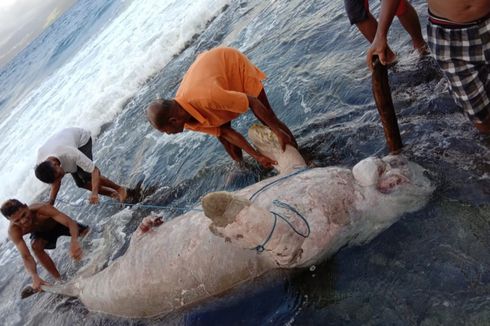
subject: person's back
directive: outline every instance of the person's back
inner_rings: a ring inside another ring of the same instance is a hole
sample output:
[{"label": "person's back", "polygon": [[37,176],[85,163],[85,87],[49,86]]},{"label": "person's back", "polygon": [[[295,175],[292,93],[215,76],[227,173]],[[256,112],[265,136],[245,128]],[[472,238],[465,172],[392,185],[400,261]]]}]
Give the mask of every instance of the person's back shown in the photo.
[{"label": "person's back", "polygon": [[[218,86],[226,90],[230,90],[240,92],[245,92],[249,74],[255,78],[258,74],[262,79],[266,77],[261,71],[250,64],[249,66],[256,68],[249,72],[244,64],[249,62],[246,56],[234,48],[218,47],[205,52],[201,53],[190,67],[185,75],[177,92],[176,99],[180,97],[194,96],[193,91],[202,90],[208,92],[211,87]],[[257,80],[257,91],[262,90],[262,85]]]},{"label": "person's back", "polygon": [[216,134],[216,127],[234,119],[247,110],[249,105],[247,95],[258,96],[263,87],[261,81],[266,75],[252,64],[245,55],[233,48],[220,47],[201,53],[187,71],[176,94],[175,100],[186,110],[195,116],[199,116],[198,123],[187,123],[186,128],[192,130]]},{"label": "person's back", "polygon": [[86,144],[89,140],[91,136],[90,132],[80,128],[73,127],[69,128],[66,128],[59,131],[50,137],[38,150],[37,163],[44,161],[47,157],[52,156],[56,156],[65,152],[71,148],[76,149],[81,147]]}]

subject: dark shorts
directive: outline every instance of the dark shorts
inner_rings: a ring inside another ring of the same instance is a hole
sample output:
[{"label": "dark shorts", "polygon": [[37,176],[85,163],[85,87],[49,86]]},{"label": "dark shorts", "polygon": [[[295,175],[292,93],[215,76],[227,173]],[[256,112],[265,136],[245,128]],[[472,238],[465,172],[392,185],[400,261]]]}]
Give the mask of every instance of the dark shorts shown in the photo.
[{"label": "dark shorts", "polygon": [[434,16],[429,12],[429,22],[427,27],[428,43],[435,58],[449,83],[450,92],[457,105],[461,107],[468,118],[474,122],[482,122],[490,117],[490,80],[489,76],[490,70],[490,17],[464,25],[452,24],[443,18]]},{"label": "dark shorts", "polygon": [[[55,249],[57,240],[61,236],[70,236],[69,229],[65,226],[59,223],[56,223],[56,226],[52,229],[48,231],[42,232],[34,232],[30,234],[31,243],[37,239],[41,239],[47,242],[44,249]],[[77,224],[79,228],[79,234],[89,227],[88,226],[78,223]]]},{"label": "dark shorts", "polygon": [[[76,184],[79,188],[87,188],[88,186],[91,182],[91,173],[89,173],[85,171],[79,167],[77,167],[77,172],[71,174]],[[93,159],[92,154],[92,139],[90,138],[88,142],[84,145],[77,150],[79,150],[89,158],[92,160]]]},{"label": "dark shorts", "polygon": [[[369,11],[369,0],[344,0],[344,6],[350,21],[351,25],[359,23],[367,19]],[[397,9],[396,14],[398,17],[402,15],[406,12],[407,4],[406,0],[401,0]]]}]

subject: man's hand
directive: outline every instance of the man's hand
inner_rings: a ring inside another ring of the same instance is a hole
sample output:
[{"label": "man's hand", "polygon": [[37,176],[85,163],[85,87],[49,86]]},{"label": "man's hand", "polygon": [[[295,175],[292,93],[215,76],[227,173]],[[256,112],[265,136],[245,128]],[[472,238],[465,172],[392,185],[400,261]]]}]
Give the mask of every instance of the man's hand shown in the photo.
[{"label": "man's hand", "polygon": [[280,129],[279,129],[274,132],[278,138],[282,151],[285,151],[286,145],[289,145],[293,147],[297,148],[297,146],[295,142],[288,133],[287,133]]},{"label": "man's hand", "polygon": [[42,285],[50,285],[38,276],[34,278],[33,279],[33,283],[32,285],[33,289],[37,291],[38,292],[42,291],[41,286]]},{"label": "man's hand", "polygon": [[90,193],[92,194],[89,197],[89,203],[92,204],[98,204],[99,202],[99,198],[98,194],[94,193]]},{"label": "man's hand", "polygon": [[277,165],[277,162],[267,157],[260,154],[256,155],[254,157],[262,166],[266,168],[270,168],[274,166],[272,165]]},{"label": "man's hand", "polygon": [[77,261],[81,259],[83,252],[81,248],[78,240],[72,240],[71,242],[70,249],[70,253],[71,257]]},{"label": "man's hand", "polygon": [[368,67],[372,72],[373,68],[373,57],[374,55],[378,55],[380,62],[384,65],[388,64],[387,60],[388,52],[388,46],[386,37],[384,37],[376,35],[370,47],[367,52],[367,63]]}]

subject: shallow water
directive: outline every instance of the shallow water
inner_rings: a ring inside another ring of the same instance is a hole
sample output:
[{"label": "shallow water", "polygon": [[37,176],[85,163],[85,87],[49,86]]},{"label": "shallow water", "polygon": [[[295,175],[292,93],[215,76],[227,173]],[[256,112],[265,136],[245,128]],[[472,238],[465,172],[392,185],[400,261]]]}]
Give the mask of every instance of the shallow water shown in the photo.
[{"label": "shallow water", "polygon": [[[450,99],[445,84],[433,62],[429,59],[419,62],[411,55],[409,39],[396,21],[391,33],[391,44],[400,54],[400,63],[390,71],[390,80],[406,156],[428,169],[437,189],[430,203],[421,211],[407,215],[371,242],[361,247],[345,248],[329,260],[309,269],[277,272],[198,305],[158,319],[142,320],[125,320],[89,312],[75,299],[67,299],[45,293],[23,301],[18,300],[19,289],[30,281],[10,243],[1,246],[2,260],[0,280],[1,311],[8,325],[146,325],[169,324],[205,325],[229,324],[238,325],[274,324],[286,325],[485,325],[490,323],[490,206],[490,139],[478,134]],[[123,253],[130,235],[143,217],[151,211],[172,218],[197,203],[201,196],[210,191],[239,188],[272,175],[248,159],[250,170],[238,172],[215,139],[193,132],[168,137],[151,129],[144,115],[145,106],[157,96],[173,97],[184,72],[199,52],[221,44],[237,47],[268,75],[265,87],[272,106],[279,117],[290,126],[305,157],[315,166],[351,165],[370,155],[387,154],[382,130],[370,90],[370,77],[364,62],[366,43],[354,27],[350,27],[341,2],[294,1],[233,1],[188,42],[187,46],[155,74],[148,75],[135,94],[125,94],[129,97],[112,121],[103,125],[94,146],[94,156],[104,175],[134,187],[140,181],[145,204],[167,206],[173,209],[135,208],[121,212],[119,207],[106,202],[98,207],[90,207],[84,203],[87,194],[77,189],[71,181],[66,181],[60,197],[69,204],[58,204],[59,208],[78,220],[95,225],[93,249],[94,256],[101,239],[109,239],[108,257],[97,262],[102,267]],[[65,239],[53,254],[60,268],[69,276],[78,271],[65,254],[69,244]],[[254,119],[250,112],[233,123],[243,133]],[[425,25],[425,1],[412,1]]]}]

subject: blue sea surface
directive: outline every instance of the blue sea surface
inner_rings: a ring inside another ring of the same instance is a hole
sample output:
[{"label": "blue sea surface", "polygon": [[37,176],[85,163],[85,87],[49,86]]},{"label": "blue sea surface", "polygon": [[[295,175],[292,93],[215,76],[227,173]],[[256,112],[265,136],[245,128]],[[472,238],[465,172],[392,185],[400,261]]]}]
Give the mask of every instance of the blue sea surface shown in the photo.
[{"label": "blue sea surface", "polygon": [[[12,61],[0,69],[0,162],[3,187],[0,191],[0,200],[16,197],[28,202],[47,199],[48,191],[32,174],[37,148],[56,130],[70,126],[89,128],[94,138],[94,159],[104,175],[117,182],[140,189],[143,204],[168,207],[123,209],[106,198],[99,206],[87,205],[88,193],[79,189],[66,177],[56,207],[77,220],[94,227],[95,243],[109,234],[113,240],[107,260],[99,262],[102,268],[125,252],[130,236],[144,216],[152,212],[172,219],[182,213],[181,208],[194,206],[206,192],[238,189],[273,175],[247,156],[248,171],[239,173],[217,140],[204,134],[187,132],[172,137],[158,133],[146,122],[145,109],[153,99],[173,97],[187,68],[201,51],[222,45],[238,48],[268,75],[264,87],[276,115],[288,125],[297,138],[301,152],[313,166],[350,166],[367,156],[388,154],[383,132],[371,92],[371,77],[364,61],[368,43],[348,21],[341,1],[179,0],[130,1],[80,0]],[[131,320],[90,312],[77,300],[45,293],[21,301],[20,289],[31,282],[12,243],[5,240],[0,248],[0,312],[6,325],[323,325],[490,325],[490,139],[477,133],[448,95],[447,84],[431,58],[420,59],[413,53],[409,37],[396,20],[390,32],[390,44],[401,60],[390,72],[390,82],[404,146],[403,155],[427,168],[438,189],[425,209],[407,215],[367,245],[344,249],[314,268],[273,273],[196,306],[155,319]],[[72,263],[67,254],[69,240],[61,238],[51,256],[67,279],[81,267]],[[249,112],[232,123],[243,134],[256,119]],[[412,1],[424,26],[426,21],[426,1],[416,0]],[[372,11],[377,15],[380,3],[371,1]],[[37,268],[43,278],[52,281],[42,267]],[[0,229],[6,235],[5,220]]]},{"label": "blue sea surface", "polygon": [[116,15],[125,7],[124,2],[111,0],[105,1],[91,1],[79,0],[70,10],[57,19],[55,23],[49,26],[32,42],[12,60],[0,68],[0,113],[8,114],[7,110],[15,105],[16,99],[23,96],[34,88],[48,76],[52,74],[69,59],[95,34],[99,32]]}]

